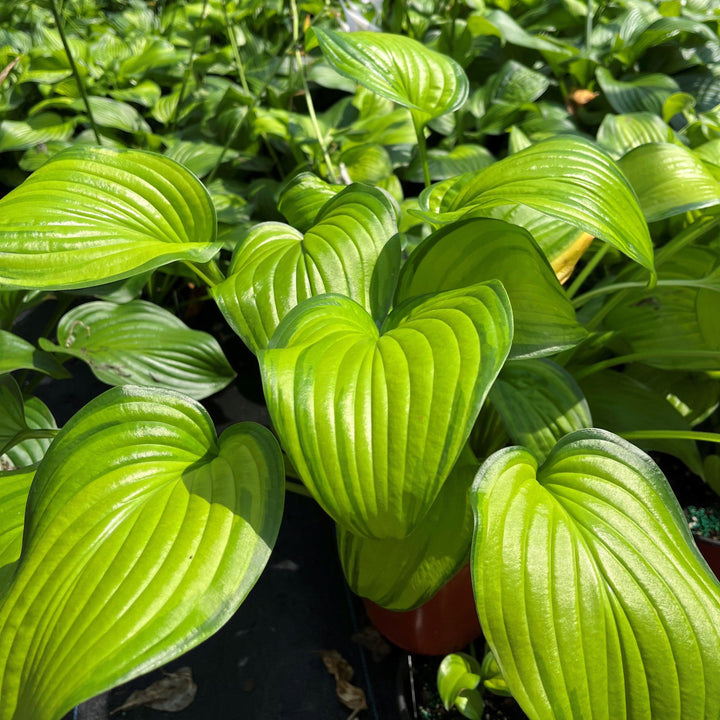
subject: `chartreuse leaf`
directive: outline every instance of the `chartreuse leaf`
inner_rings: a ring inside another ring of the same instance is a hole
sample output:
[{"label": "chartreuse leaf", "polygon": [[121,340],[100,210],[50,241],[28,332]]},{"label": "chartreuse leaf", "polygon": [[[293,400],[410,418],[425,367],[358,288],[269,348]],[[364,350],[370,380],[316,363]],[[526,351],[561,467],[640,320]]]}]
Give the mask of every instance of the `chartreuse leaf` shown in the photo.
[{"label": "chartreuse leaf", "polygon": [[364,31],[345,33],[315,28],[315,33],[324,56],[337,71],[376,93],[410,109],[416,125],[424,125],[431,119],[456,110],[465,102],[468,94],[468,80],[461,66],[448,56],[431,50],[416,40],[400,35]]},{"label": "chartreuse leaf", "polygon": [[573,308],[546,258],[529,233],[515,225],[492,219],[470,219],[445,226],[424,239],[409,257],[401,271],[396,296],[398,302],[413,296],[460,288],[490,279],[500,280],[508,294],[512,307],[515,328],[511,356],[533,356],[550,354],[577,344],[587,334],[578,322]]},{"label": "chartreuse leaf", "polygon": [[263,349],[279,323],[287,313],[301,301],[315,295],[331,292],[346,295],[367,309],[371,309],[370,286],[374,266],[385,244],[397,231],[397,212],[393,201],[380,190],[360,185],[351,185],[325,203],[314,224],[304,235],[290,226],[275,222],[262,223],[253,227],[234,253],[227,279],[213,288],[213,295],[227,320],[253,352]]},{"label": "chartreuse leaf", "polygon": [[0,374],[12,372],[21,369],[27,369],[34,370],[57,377],[68,377],[68,373],[56,362],[52,356],[39,350],[33,345],[22,338],[8,331],[0,330]]},{"label": "chartreuse leaf", "polygon": [[267,429],[247,422],[229,427],[218,439],[208,414],[196,402],[167,391],[123,387],[110,390],[92,401],[69,421],[53,443],[37,471],[28,502],[22,553],[0,603],[0,716],[8,720],[55,720],[84,699],[169,661],[215,632],[235,611],[261,573],[276,538],[283,506],[283,465],[277,443]]},{"label": "chartreuse leaf", "polygon": [[0,465],[4,462],[15,468],[26,468],[39,462],[44,456],[54,436],[57,432],[55,419],[46,405],[38,397],[31,397],[24,401],[24,420],[27,430],[18,438],[19,442],[9,449],[4,456],[0,457]]},{"label": "chartreuse leaf", "polygon": [[547,359],[528,360],[518,360],[506,363],[490,392],[490,400],[502,419],[513,441],[528,448],[539,461],[543,461],[557,441],[570,432],[592,426],[590,410],[579,386],[570,374],[559,365]]},{"label": "chartreuse leaf", "polygon": [[0,283],[13,286],[61,289],[93,286],[129,277],[176,260],[207,263],[220,248],[216,235],[215,211],[207,192],[195,176],[175,162],[157,154],[136,150],[115,150],[78,145],[60,152],[0,201]]},{"label": "chartreuse leaf", "polygon": [[[606,328],[614,331],[617,338],[625,343],[631,353],[642,355],[636,358],[649,365],[670,370],[716,370],[720,361],[720,261],[716,251],[707,248],[688,246],[662,265],[661,284],[652,290],[630,290],[623,302],[608,313],[604,321]],[[663,281],[677,284],[664,286]]]},{"label": "chartreuse leaf", "polygon": [[430,509],[466,441],[484,399],[508,353],[512,337],[512,319],[509,301],[500,283],[492,282],[402,302],[387,318],[379,331],[370,314],[349,298],[338,295],[314,296],[287,314],[259,359],[265,395],[273,424],[292,463],[318,502],[339,524],[353,533],[378,538],[402,538],[409,534]]},{"label": "chartreuse leaf", "polygon": [[0,597],[5,590],[14,568],[14,564],[20,556],[26,504],[31,484],[35,475],[35,466],[25,469],[0,472]]},{"label": "chartreuse leaf", "polygon": [[645,144],[633,150],[623,157],[619,162],[620,167],[628,178],[635,191],[646,218],[649,222],[665,219],[672,216],[699,209],[720,204],[720,184],[697,156],[689,150],[678,145],[663,143]]},{"label": "chartreuse leaf", "polygon": [[217,341],[207,333],[191,329],[173,314],[150,302],[135,300],[123,305],[102,301],[85,303],[68,312],[60,321],[57,328],[58,345],[41,340],[41,347],[79,358],[88,364],[97,378],[110,385],[138,385],[174,389],[196,399],[202,399],[226,387],[235,376]]},{"label": "chartreuse leaf", "polygon": [[555,720],[559,718],[596,718],[600,720],[674,718],[685,720],[719,717],[720,711],[720,586],[693,543],[683,513],[662,473],[643,452],[609,433],[592,429],[573,432],[559,443],[540,468],[530,452],[520,447],[505,448],[488,459],[479,472],[472,490],[476,522],[471,564],[474,590],[481,625],[511,691],[531,720]]},{"label": "chartreuse leaf", "polygon": [[[606,370],[581,379],[580,385],[591,409],[595,426],[609,430],[617,434],[641,430],[676,430],[689,432],[692,428],[690,424],[671,404],[664,396],[638,379],[616,371]],[[681,460],[696,474],[703,476],[703,465],[696,443],[690,440],[664,439],[635,441],[644,451],[657,450],[673,455]],[[645,366],[641,368],[650,374],[651,370]],[[701,379],[696,377],[696,382],[701,383]]]},{"label": "chartreuse leaf", "polygon": [[673,131],[662,119],[655,114],[647,112],[639,112],[622,115],[606,114],[603,119],[597,132],[597,142],[603,147],[616,159],[621,157],[631,150],[647,143],[665,143],[672,139]]},{"label": "chartreuse leaf", "polygon": [[613,160],[591,142],[578,137],[562,136],[542,141],[500,161],[479,172],[461,176],[444,184],[440,193],[432,187],[422,193],[420,200],[424,218],[433,223],[445,223],[456,219],[471,210],[475,213],[493,207],[522,204],[567,223],[612,245],[647,269],[653,270],[653,252],[649,231],[631,186]]},{"label": "chartreuse leaf", "polygon": [[309,172],[303,172],[296,175],[283,186],[278,203],[278,209],[285,217],[288,223],[301,232],[306,232],[314,223],[318,213],[329,200],[342,190],[342,186],[328,183]]},{"label": "chartreuse leaf", "polygon": [[[473,657],[465,653],[458,652],[445,656],[439,666],[437,676],[437,685],[438,693],[446,710],[454,706],[461,691],[474,691],[480,683],[482,670],[480,663]],[[481,715],[463,715],[480,720]],[[482,701],[480,697],[480,709],[482,709]]]},{"label": "chartreuse leaf", "polygon": [[460,570],[467,561],[472,535],[472,513],[469,503],[469,490],[479,464],[467,446],[450,473],[431,508],[410,534],[400,539],[374,539],[352,533],[341,526],[337,526],[337,543],[344,574],[353,592],[391,610],[402,611],[418,607],[427,601]]}]

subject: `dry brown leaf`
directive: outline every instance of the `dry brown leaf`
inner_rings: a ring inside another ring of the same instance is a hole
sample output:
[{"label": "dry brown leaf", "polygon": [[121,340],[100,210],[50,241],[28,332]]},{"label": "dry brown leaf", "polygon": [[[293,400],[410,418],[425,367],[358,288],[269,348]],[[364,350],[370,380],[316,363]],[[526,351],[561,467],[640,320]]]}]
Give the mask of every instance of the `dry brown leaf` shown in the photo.
[{"label": "dry brown leaf", "polygon": [[599,93],[591,90],[580,88],[572,90],[569,94],[569,99],[576,105],[586,105],[598,96]]},{"label": "dry brown leaf", "polygon": [[351,637],[352,641],[370,651],[374,662],[379,662],[391,653],[391,646],[374,626],[368,625]]},{"label": "dry brown leaf", "polygon": [[368,708],[366,698],[363,690],[349,682],[354,673],[352,666],[336,650],[321,651],[320,654],[324,664],[329,673],[336,678],[336,693],[342,704],[353,711],[348,720],[355,718],[360,711]]},{"label": "dry brown leaf", "polygon": [[197,687],[192,678],[191,668],[183,667],[149,686],[143,690],[135,691],[131,694],[123,705],[113,710],[110,715],[129,709],[144,706],[152,709],[173,712],[178,712],[188,707],[194,699],[197,692]]},{"label": "dry brown leaf", "polygon": [[1,86],[9,74],[15,66],[20,60],[22,56],[18,56],[8,64],[5,68],[0,71],[0,86]]}]

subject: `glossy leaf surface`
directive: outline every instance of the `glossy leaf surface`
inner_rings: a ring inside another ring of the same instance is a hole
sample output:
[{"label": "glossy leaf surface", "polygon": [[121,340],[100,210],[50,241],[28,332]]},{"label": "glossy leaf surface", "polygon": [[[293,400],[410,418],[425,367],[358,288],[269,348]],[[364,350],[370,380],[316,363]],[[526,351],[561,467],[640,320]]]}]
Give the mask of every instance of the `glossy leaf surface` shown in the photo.
[{"label": "glossy leaf surface", "polygon": [[218,440],[210,418],[199,405],[174,393],[136,388],[115,388],[95,399],[68,422],[41,463],[30,493],[22,553],[0,605],[0,715],[9,720],[56,720],[81,701],[123,681],[164,664],[216,631],[233,613],[253,585],[266,562],[278,530],[283,505],[283,467],[276,441],[266,429],[250,423],[231,426]]},{"label": "glossy leaf surface", "polygon": [[0,330],[0,373],[8,373],[22,369],[31,369],[57,377],[67,377],[67,372],[56,362],[52,356],[38,349],[33,345],[22,338],[8,331]]},{"label": "glossy leaf surface", "polygon": [[506,363],[490,393],[490,400],[502,418],[513,442],[527,447],[539,461],[543,460],[558,441],[567,433],[592,426],[590,410],[581,390],[571,375],[560,366],[547,359],[519,360]]},{"label": "glossy leaf surface", "polygon": [[453,468],[429,511],[408,536],[400,539],[375,539],[357,535],[339,526],[337,530],[338,551],[345,576],[352,591],[388,609],[400,611],[412,609],[425,603],[462,568],[469,554],[473,523],[468,493],[479,464],[470,451],[464,451]]},{"label": "glossy leaf surface", "polygon": [[256,353],[265,347],[280,321],[301,301],[318,294],[334,292],[348,296],[367,309],[371,309],[370,289],[373,270],[383,247],[397,231],[395,205],[387,195],[380,190],[353,184],[324,204],[313,226],[304,234],[285,224],[273,222],[258,224],[250,231],[233,256],[228,278],[213,289],[213,294],[227,320],[249,347]]},{"label": "glossy leaf surface", "polygon": [[58,346],[41,341],[42,347],[74,356],[87,363],[97,378],[110,385],[136,385],[172,389],[197,399],[203,399],[228,385],[235,376],[217,341],[207,333],[191,329],[173,314],[150,302],[137,300],[121,305],[101,301],[85,303],[68,312],[60,321],[57,328]]},{"label": "glossy leaf surface", "polygon": [[476,211],[497,206],[523,204],[576,227],[611,244],[632,259],[648,269],[653,269],[652,245],[646,223],[631,187],[612,159],[594,145],[583,139],[568,136],[554,138],[538,143],[502,160],[479,172],[460,177],[443,185],[441,193],[431,186],[420,197],[427,221],[444,223],[455,219],[471,210]]},{"label": "glossy leaf surface", "polygon": [[460,288],[491,279],[500,280],[508,294],[512,307],[514,322],[513,357],[549,354],[576,344],[585,337],[585,331],[577,320],[572,306],[543,253],[528,233],[517,226],[491,219],[472,219],[451,224],[429,235],[411,254],[402,269],[396,294],[397,302],[413,296]]},{"label": "glossy leaf surface", "polygon": [[660,220],[686,212],[720,204],[720,184],[706,168],[700,159],[687,149],[679,146],[665,143],[654,143],[641,146],[630,152],[619,161],[619,165],[628,178],[638,196],[639,201],[648,222]]},{"label": "glossy leaf surface", "polygon": [[417,41],[407,37],[385,33],[365,32],[343,33],[315,28],[315,33],[324,55],[337,71],[379,94],[410,109],[414,116],[423,125],[429,120],[457,109],[465,102],[468,94],[468,80],[460,65],[447,56],[429,49]]},{"label": "glossy leaf surface", "polygon": [[580,430],[560,441],[541,468],[524,448],[508,448],[493,455],[480,470],[473,488],[476,522],[472,559],[473,582],[481,625],[510,689],[531,720],[555,720],[560,717],[605,720],[671,718],[686,720],[717,717],[720,712],[720,586],[693,543],[683,513],[664,477],[648,457],[628,443],[600,430]]},{"label": "glossy leaf surface", "polygon": [[128,277],[176,260],[207,262],[217,253],[215,211],[206,190],[194,176],[175,162],[156,154],[134,150],[114,150],[78,145],[58,154],[0,201],[0,283],[19,287],[60,289],[88,287]]},{"label": "glossy leaf surface", "polygon": [[259,358],[268,409],[283,446],[314,497],[338,523],[354,533],[377,538],[402,538],[409,534],[430,509],[466,441],[487,392],[509,352],[512,335],[512,317],[507,296],[499,283],[492,282],[409,301],[393,309],[379,332],[370,314],[346,296],[320,295],[301,304],[287,316]]}]

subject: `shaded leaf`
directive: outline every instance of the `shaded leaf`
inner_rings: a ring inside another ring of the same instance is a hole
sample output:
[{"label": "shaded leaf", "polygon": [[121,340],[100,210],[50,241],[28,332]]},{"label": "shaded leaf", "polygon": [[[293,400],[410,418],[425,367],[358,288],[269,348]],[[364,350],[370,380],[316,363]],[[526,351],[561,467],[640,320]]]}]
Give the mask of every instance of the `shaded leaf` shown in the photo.
[{"label": "shaded leaf", "polygon": [[133,708],[145,706],[155,710],[159,710],[167,712],[178,712],[188,707],[193,701],[197,693],[197,686],[193,680],[190,667],[181,667],[175,672],[167,673],[165,677],[153,683],[145,689],[134,691],[122,705],[112,711],[110,715]]},{"label": "shaded leaf", "polygon": [[34,370],[57,377],[67,377],[70,375],[54,359],[51,355],[41,351],[27,341],[8,331],[0,330],[0,374],[13,372],[20,369],[27,369]]},{"label": "shaded leaf", "polygon": [[622,114],[646,111],[662,117],[663,105],[666,99],[671,95],[680,91],[678,84],[674,79],[667,75],[657,73],[634,75],[630,80],[616,80],[606,68],[599,66],[596,70],[596,78],[608,101],[616,113]]}]

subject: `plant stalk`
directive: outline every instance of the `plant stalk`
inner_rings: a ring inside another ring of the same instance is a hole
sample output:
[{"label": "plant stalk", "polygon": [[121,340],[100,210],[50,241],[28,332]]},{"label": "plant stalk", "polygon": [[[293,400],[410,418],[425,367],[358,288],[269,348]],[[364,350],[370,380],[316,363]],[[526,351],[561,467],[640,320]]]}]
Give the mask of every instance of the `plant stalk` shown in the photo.
[{"label": "plant stalk", "polygon": [[628,440],[658,439],[663,440],[690,440],[711,442],[720,444],[720,433],[697,431],[672,430],[641,430],[617,433],[622,437]]},{"label": "plant stalk", "polygon": [[424,132],[424,125],[418,121],[414,115],[412,118],[418,144],[418,153],[421,161],[423,172],[424,184],[426,188],[431,185],[431,181],[428,162],[426,138]]},{"label": "plant stalk", "polygon": [[64,29],[64,25],[57,6],[56,0],[50,0],[50,8],[54,18],[65,52],[67,58],[87,112],[89,121],[93,131],[97,144],[101,145],[102,143],[98,127],[95,121],[86,90],[71,51]]},{"label": "plant stalk", "polygon": [[589,260],[578,274],[566,291],[569,299],[572,299],[585,281],[601,261],[610,249],[610,245],[606,243],[600,247],[593,257]]},{"label": "plant stalk", "polygon": [[577,370],[572,373],[576,379],[581,379],[600,371],[614,366],[628,364],[634,362],[641,362],[645,360],[658,358],[673,359],[691,359],[706,358],[713,360],[717,363],[720,359],[720,351],[686,351],[678,350],[676,351],[648,352],[638,352],[620,356],[616,356],[593,364]]}]

